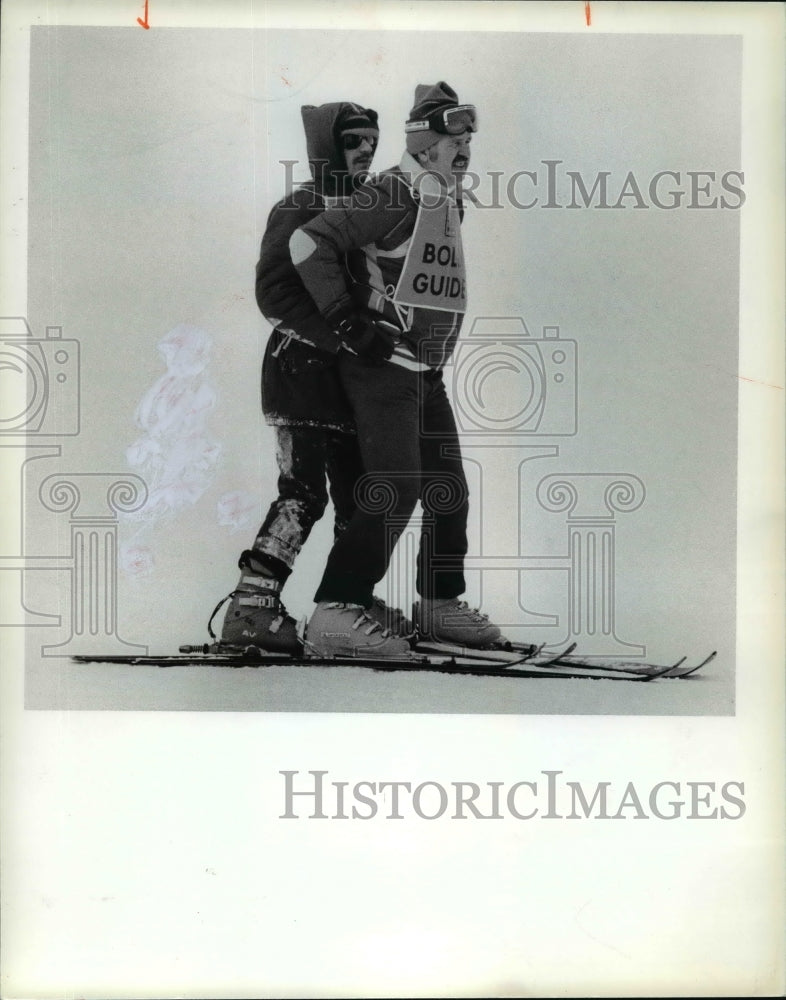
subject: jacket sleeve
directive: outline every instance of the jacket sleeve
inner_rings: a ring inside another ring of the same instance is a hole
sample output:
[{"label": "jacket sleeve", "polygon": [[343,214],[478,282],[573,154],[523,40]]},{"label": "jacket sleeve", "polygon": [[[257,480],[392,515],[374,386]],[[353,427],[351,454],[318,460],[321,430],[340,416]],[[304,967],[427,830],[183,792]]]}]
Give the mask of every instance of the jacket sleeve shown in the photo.
[{"label": "jacket sleeve", "polygon": [[413,204],[387,197],[383,187],[363,188],[350,206],[330,208],[295,230],[290,241],[291,258],[303,283],[322,314],[327,317],[351,307],[352,302],[343,261],[348,252],[360,249],[383,239],[408,219],[414,220],[416,209]]},{"label": "jacket sleeve", "polygon": [[339,338],[320,313],[307,291],[290,257],[289,242],[292,233],[312,216],[312,212],[297,203],[294,198],[288,198],[275,206],[270,213],[261,246],[260,257],[256,267],[256,281],[255,288],[257,304],[265,317],[274,327],[292,331],[297,339],[304,341],[321,350],[336,353],[339,347]]}]

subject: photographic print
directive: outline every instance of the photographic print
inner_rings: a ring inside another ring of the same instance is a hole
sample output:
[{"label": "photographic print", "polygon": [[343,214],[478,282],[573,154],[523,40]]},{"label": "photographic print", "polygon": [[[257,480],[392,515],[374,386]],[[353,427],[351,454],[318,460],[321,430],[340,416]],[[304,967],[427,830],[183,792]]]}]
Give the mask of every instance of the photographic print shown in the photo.
[{"label": "photographic print", "polygon": [[[184,708],[252,708],[368,710],[734,714],[740,215],[747,197],[740,155],[742,43],[738,35],[636,35],[412,31],[323,31],[308,28],[143,30],[58,24],[31,29],[29,264],[27,316],[4,319],[8,349],[27,381],[24,412],[9,421],[7,443],[21,439],[24,529],[18,618],[25,626],[29,707]],[[425,636],[469,648],[502,639],[543,650],[532,666],[568,650],[594,664],[696,667],[715,651],[715,659],[687,684],[522,685],[325,669],[246,672],[74,663],[73,656],[159,656],[208,642],[211,610],[234,590],[213,622],[226,649],[259,645],[265,653],[399,657],[411,648],[353,628],[359,613],[331,611],[334,630],[346,617],[353,644],[320,644],[311,616],[315,595],[369,610],[377,597]],[[405,130],[432,109],[470,108],[453,237],[441,234],[443,208],[418,195],[425,157],[448,132]],[[391,359],[359,358],[315,306],[304,280],[329,314],[351,293],[356,311],[383,292],[365,334],[399,339]],[[329,200],[343,197],[353,214],[332,244],[321,229],[315,265],[291,263],[289,240]],[[330,160],[342,119],[380,180],[365,186]],[[421,538],[456,567],[417,591],[415,558]],[[439,633],[411,609],[453,599],[443,617],[467,617]],[[313,283],[329,252],[351,260],[351,273]],[[421,397],[411,415],[402,399],[409,392]],[[275,606],[247,609],[261,594]],[[428,76],[436,45],[441,69]]]},{"label": "photographic print", "polygon": [[[36,868],[33,915],[21,920],[13,876],[10,997],[38,997],[55,985],[87,996],[160,995],[644,995],[655,984],[662,995],[763,995],[783,972],[773,933],[783,901],[766,890],[782,859],[755,839],[781,821],[780,767],[782,539],[782,281],[782,121],[780,11],[767,5],[457,4],[183,4],[13,4],[4,29],[4,204],[8,207],[1,329],[3,482],[2,639],[8,652],[12,763],[3,821],[38,759],[45,773],[19,810],[12,849]],[[25,951],[76,899],[79,918],[34,962]],[[85,970],[78,949],[98,924],[102,958]],[[75,838],[89,825],[99,851],[83,853]],[[115,951],[125,921],[140,937]],[[36,817],[59,816],[46,839]],[[266,929],[261,954],[248,927]]]}]

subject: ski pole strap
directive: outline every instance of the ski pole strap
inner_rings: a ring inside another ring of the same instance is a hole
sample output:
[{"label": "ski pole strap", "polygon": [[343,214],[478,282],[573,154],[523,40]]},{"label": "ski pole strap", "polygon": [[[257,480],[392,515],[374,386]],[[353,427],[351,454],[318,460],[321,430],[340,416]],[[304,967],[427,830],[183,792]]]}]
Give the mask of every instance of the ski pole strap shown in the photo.
[{"label": "ski pole strap", "polygon": [[225,603],[233,597],[235,592],[233,591],[222,599],[215,607],[211,615],[207,626],[208,632],[211,638],[215,639],[217,638],[212,628],[213,621],[216,615]]},{"label": "ski pole strap", "polygon": [[272,353],[272,356],[277,358],[281,353],[287,349],[294,338],[294,333],[288,330],[284,330],[279,328],[279,332],[283,335],[283,339],[280,344],[276,347]]}]

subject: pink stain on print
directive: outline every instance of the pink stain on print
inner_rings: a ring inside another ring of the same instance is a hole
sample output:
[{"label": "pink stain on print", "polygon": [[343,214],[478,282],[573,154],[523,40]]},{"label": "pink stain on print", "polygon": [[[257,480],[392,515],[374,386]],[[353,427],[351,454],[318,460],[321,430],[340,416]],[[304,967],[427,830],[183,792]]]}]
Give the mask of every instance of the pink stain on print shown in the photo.
[{"label": "pink stain on print", "polygon": [[208,433],[207,421],[216,401],[216,395],[206,376],[212,342],[206,332],[194,327],[179,324],[159,342],[158,348],[168,369],[143,397],[136,409],[135,423],[144,433],[126,450],[127,460],[147,481],[149,492],[148,500],[138,513],[138,519],[154,519],[172,514],[197,502],[209,487],[221,451],[220,446]]},{"label": "pink stain on print", "polygon": [[151,575],[155,565],[155,558],[152,550],[145,546],[135,545],[125,545],[120,547],[119,560],[120,569],[129,576],[139,578]]},{"label": "pink stain on print", "polygon": [[157,523],[171,519],[197,504],[211,485],[222,448],[209,432],[208,422],[217,398],[207,374],[212,344],[210,336],[199,328],[181,324],[169,331],[156,345],[167,369],[143,396],[134,412],[134,421],[141,434],[126,450],[127,463],[145,479],[148,489],[148,500],[139,510],[123,516],[124,521],[137,524],[132,536],[125,540],[120,550],[120,567],[126,576],[137,579],[148,577],[155,571],[155,546],[147,537]]}]

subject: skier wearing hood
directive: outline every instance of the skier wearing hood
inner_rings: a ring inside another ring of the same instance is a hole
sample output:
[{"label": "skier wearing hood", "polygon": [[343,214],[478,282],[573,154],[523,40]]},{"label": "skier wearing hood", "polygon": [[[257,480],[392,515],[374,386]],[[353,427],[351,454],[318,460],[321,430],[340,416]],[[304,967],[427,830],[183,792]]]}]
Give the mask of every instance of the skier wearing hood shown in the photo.
[{"label": "skier wearing hood", "polygon": [[[295,654],[301,650],[294,620],[282,605],[280,592],[315,522],[322,516],[327,505],[326,474],[335,511],[334,537],[338,538],[354,513],[354,486],[363,471],[352,416],[334,366],[341,343],[333,325],[324,319],[309,296],[290,258],[288,245],[292,232],[330,207],[343,203],[369,171],[378,140],[377,112],[349,101],[301,107],[312,180],[299,186],[274,206],[269,216],[256,269],[256,299],[262,313],[274,327],[266,348],[262,373],[262,405],[266,421],[276,429],[279,474],[278,493],[250,549],[245,550],[239,558],[240,579],[229,600],[221,635],[221,642]],[[386,608],[375,608],[383,621]]]},{"label": "skier wearing hood", "polygon": [[[336,366],[355,419],[366,475],[351,522],[334,544],[315,597],[316,605],[306,636],[312,651],[323,656],[362,652],[393,657],[406,653],[407,643],[398,636],[381,637],[365,630],[374,586],[387,572],[397,527],[406,524],[420,499],[424,514],[416,581],[420,602],[418,629],[423,636],[465,646],[484,647],[500,640],[500,629],[463,601],[468,493],[455,421],[441,372],[453,349],[466,308],[466,283],[460,228],[462,218],[461,179],[470,161],[470,143],[478,125],[475,106],[459,103],[456,92],[442,80],[434,85],[418,85],[406,129],[406,149],[399,165],[379,174],[355,192],[349,206],[328,210],[295,231],[290,242],[291,257],[312,299],[355,354],[364,355],[368,341],[376,342],[376,364],[342,351]],[[395,322],[398,331],[385,344],[377,324],[368,321],[368,309]]]}]

